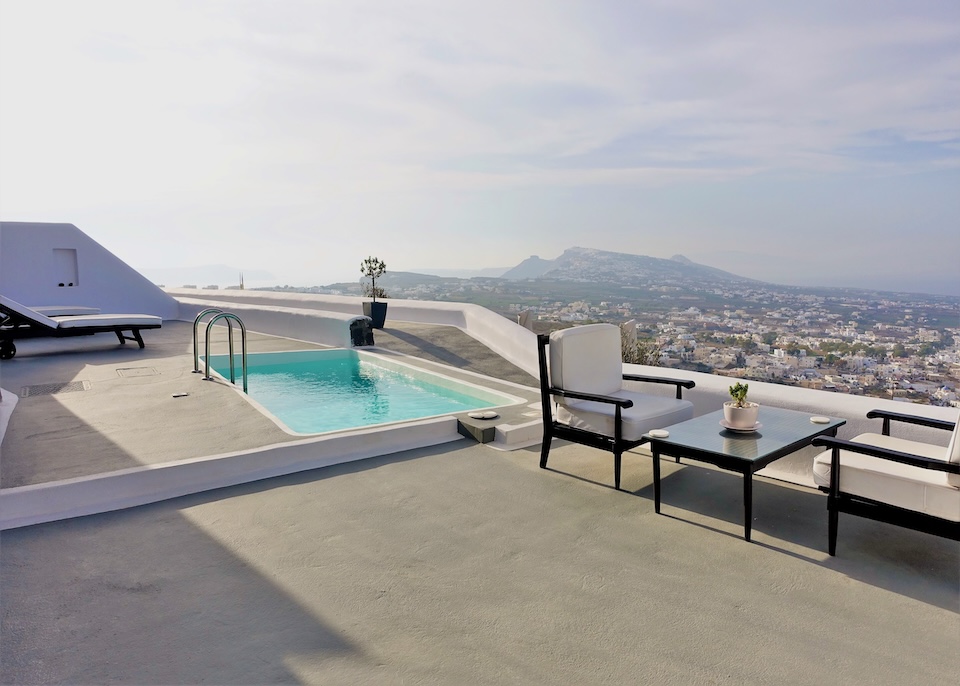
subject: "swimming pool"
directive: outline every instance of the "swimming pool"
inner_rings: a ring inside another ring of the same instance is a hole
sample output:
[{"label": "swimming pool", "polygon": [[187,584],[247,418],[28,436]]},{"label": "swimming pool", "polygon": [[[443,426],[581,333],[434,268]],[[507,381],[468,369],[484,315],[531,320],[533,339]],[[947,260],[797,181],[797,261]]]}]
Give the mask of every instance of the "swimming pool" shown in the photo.
[{"label": "swimming pool", "polygon": [[[289,433],[312,434],[423,418],[513,404],[523,400],[380,356],[356,350],[333,349],[248,354],[248,396]],[[229,378],[229,355],[211,355],[211,367],[224,378]],[[239,384],[241,372],[240,355],[235,355],[235,373]]]}]

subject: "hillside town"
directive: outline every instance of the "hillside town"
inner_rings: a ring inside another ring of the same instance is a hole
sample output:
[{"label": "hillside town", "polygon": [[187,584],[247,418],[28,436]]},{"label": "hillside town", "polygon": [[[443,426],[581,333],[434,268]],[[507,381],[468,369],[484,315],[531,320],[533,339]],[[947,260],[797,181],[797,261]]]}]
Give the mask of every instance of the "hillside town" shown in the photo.
[{"label": "hillside town", "polygon": [[[827,297],[801,296],[799,302],[764,308],[739,307],[713,310],[692,306],[654,314],[638,311],[626,303],[555,302],[532,311],[541,328],[552,322],[561,325],[599,321],[615,321],[634,331],[647,355],[647,363],[836,392],[883,397],[935,405],[960,406],[960,326],[955,315],[952,322],[934,320],[897,301],[827,303]],[[518,313],[530,311],[517,304],[510,309]],[[849,310],[845,313],[835,312],[838,304]]]}]

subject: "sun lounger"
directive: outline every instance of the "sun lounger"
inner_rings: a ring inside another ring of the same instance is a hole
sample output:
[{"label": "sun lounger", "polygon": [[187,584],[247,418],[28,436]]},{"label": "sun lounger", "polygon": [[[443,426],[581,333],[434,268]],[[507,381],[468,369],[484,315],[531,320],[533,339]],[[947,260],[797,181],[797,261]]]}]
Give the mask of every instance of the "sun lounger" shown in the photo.
[{"label": "sun lounger", "polygon": [[[145,346],[139,331],[145,329],[161,328],[162,318],[144,314],[91,314],[81,313],[94,308],[57,308],[53,311],[68,312],[57,316],[49,316],[23,305],[4,296],[0,296],[0,359],[11,359],[16,353],[15,339],[43,337],[69,337],[113,332],[122,345],[128,340],[138,342],[140,349]],[[75,315],[69,312],[82,312]]]}]

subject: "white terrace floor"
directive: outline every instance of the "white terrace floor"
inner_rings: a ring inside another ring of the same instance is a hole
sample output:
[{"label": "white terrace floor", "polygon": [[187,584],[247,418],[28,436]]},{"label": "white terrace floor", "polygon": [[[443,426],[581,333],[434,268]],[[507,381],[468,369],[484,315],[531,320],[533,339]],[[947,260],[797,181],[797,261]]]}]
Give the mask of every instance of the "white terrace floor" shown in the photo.
[{"label": "white terrace floor", "polygon": [[[664,463],[664,515],[653,514],[650,458],[640,453],[625,457],[623,492],[611,490],[612,459],[599,451],[559,443],[551,454],[551,471],[538,469],[538,448],[501,452],[465,440],[286,476],[105,514],[8,530],[0,534],[2,609],[0,676],[3,683],[303,683],[341,684],[630,683],[953,684],[960,669],[960,549],[958,543],[851,517],[842,517],[838,557],[827,556],[825,498],[813,490],[761,478],[754,486],[754,543],[742,541],[740,477],[711,469]],[[43,418],[28,398],[15,410],[3,446],[3,479],[43,481],[65,465],[91,465],[83,442],[112,456],[109,468],[224,447],[220,441],[271,441],[284,439],[232,392],[171,424],[159,407],[178,379],[144,377],[119,394],[126,409],[116,409],[117,394],[79,393]],[[46,354],[24,342],[16,359],[3,365],[3,386],[9,390],[61,380],[65,366],[94,373],[100,365],[184,370],[180,383],[202,383],[189,373],[189,326],[164,326],[164,337],[148,337],[146,350],[117,350],[108,337],[72,342],[68,353]],[[399,336],[428,356],[458,355],[458,364],[519,374],[468,344],[431,347],[426,329]],[[123,427],[132,422],[157,426],[140,442]]]}]

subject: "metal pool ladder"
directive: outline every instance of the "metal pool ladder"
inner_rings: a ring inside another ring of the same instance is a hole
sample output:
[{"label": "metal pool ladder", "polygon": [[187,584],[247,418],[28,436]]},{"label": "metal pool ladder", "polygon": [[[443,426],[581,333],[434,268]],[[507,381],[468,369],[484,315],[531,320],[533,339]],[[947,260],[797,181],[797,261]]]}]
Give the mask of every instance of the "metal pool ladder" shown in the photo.
[{"label": "metal pool ladder", "polygon": [[228,327],[229,356],[230,368],[230,382],[235,385],[235,364],[233,326],[233,320],[238,324],[241,332],[241,353],[243,392],[248,393],[247,343],[246,330],[241,319],[235,314],[223,311],[217,308],[209,308],[199,313],[194,322],[194,373],[199,373],[198,341],[197,328],[201,318],[209,314],[215,314],[207,324],[205,332],[205,374],[202,380],[212,380],[210,373],[210,366],[211,346],[210,333],[214,324],[219,320],[224,319]]},{"label": "metal pool ladder", "polygon": [[[193,350],[194,368],[193,373],[201,373],[199,366],[198,335],[198,326],[201,319],[207,315],[220,313],[224,310],[217,308],[207,308],[200,312],[196,317],[194,321],[193,332]],[[232,323],[229,319],[227,322],[229,331],[229,336],[232,342]]]}]

